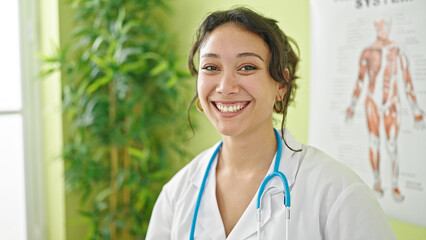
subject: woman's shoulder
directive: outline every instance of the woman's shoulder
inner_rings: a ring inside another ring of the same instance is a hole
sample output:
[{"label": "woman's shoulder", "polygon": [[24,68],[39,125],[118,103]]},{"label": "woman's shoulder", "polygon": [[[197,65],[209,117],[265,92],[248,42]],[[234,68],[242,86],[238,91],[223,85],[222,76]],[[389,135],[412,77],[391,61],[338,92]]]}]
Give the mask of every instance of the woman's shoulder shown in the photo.
[{"label": "woman's shoulder", "polygon": [[364,184],[363,180],[350,168],[337,160],[333,158],[324,152],[312,146],[306,145],[305,152],[303,158],[302,163],[299,170],[301,174],[306,176],[313,181],[319,183],[324,183],[323,186],[333,186],[337,188],[346,188],[353,184],[358,183]]},{"label": "woman's shoulder", "polygon": [[291,157],[291,161],[297,166],[296,173],[297,182],[301,181],[302,182],[309,181],[315,183],[316,186],[324,182],[338,182],[340,178],[340,183],[346,184],[350,184],[354,182],[363,182],[354,171],[316,147],[300,143],[291,133],[288,129],[285,129],[285,142],[294,149],[300,149],[300,152],[290,151],[287,146],[285,151],[290,152],[286,155]]},{"label": "woman's shoulder", "polygon": [[177,197],[182,194],[185,194],[190,187],[194,186],[199,187],[200,181],[204,175],[206,169],[209,161],[214,151],[218,144],[216,144],[210,148],[205,150],[199,154],[194,158],[186,165],[181,169],[164,185],[163,190],[170,195]]},{"label": "woman's shoulder", "polygon": [[[350,235],[354,239],[375,236],[371,239],[396,239],[393,232],[388,223],[386,217],[377,200],[371,188],[367,186],[361,178],[352,169],[318,149],[311,146],[306,146],[306,152],[300,168],[300,177],[304,183],[299,185],[298,192],[303,199],[315,199],[314,204],[309,206],[310,202],[305,202],[300,207],[308,208],[311,207],[310,212],[318,212],[323,213],[319,223],[324,230],[326,238],[335,239],[342,239]],[[368,209],[368,211],[356,211],[357,207],[359,209]],[[355,223],[358,227],[356,228],[347,226],[354,226]],[[361,233],[358,229],[364,229]]]}]

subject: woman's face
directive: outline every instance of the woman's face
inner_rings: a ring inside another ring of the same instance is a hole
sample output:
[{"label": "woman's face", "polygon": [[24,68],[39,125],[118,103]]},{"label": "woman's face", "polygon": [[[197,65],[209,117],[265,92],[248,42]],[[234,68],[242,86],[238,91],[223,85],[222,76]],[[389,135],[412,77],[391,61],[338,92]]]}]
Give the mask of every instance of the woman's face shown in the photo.
[{"label": "woman's face", "polygon": [[218,27],[209,34],[200,48],[200,55],[198,80],[198,93],[201,104],[209,120],[222,135],[231,136],[244,135],[254,130],[271,129],[274,100],[280,99],[284,93],[284,87],[272,79],[269,73],[270,52],[266,44],[260,36],[232,23],[227,23]]}]

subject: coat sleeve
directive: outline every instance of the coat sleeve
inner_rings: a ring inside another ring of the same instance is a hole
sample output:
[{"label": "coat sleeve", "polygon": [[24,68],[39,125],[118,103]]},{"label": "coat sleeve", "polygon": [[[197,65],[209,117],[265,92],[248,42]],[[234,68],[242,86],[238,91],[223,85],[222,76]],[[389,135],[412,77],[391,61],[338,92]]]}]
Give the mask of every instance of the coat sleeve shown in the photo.
[{"label": "coat sleeve", "polygon": [[160,194],[154,206],[147,232],[146,240],[159,240],[157,239],[166,240],[171,239],[171,233],[173,213],[173,209],[172,204],[168,196],[166,189],[164,187]]},{"label": "coat sleeve", "polygon": [[397,239],[387,219],[372,190],[362,183],[354,183],[344,190],[339,197],[338,197],[330,210],[325,227],[325,239],[332,240],[346,239],[351,240],[360,239],[365,240],[369,239],[380,240],[390,240]]}]

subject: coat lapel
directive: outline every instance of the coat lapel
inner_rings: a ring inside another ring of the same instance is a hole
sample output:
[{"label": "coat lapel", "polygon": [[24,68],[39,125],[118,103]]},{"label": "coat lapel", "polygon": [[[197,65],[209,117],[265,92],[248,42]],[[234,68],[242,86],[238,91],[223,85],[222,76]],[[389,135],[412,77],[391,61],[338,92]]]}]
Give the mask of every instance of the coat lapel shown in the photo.
[{"label": "coat lapel", "polygon": [[[204,191],[200,205],[196,226],[194,235],[195,239],[225,239],[225,232],[224,228],[218,207],[216,199],[216,179],[215,175],[217,162],[217,156],[212,165],[209,173]],[[216,145],[206,152],[205,158],[197,171],[193,176],[191,181],[199,190],[208,164],[215,149],[217,148],[218,144],[214,144]]]},{"label": "coat lapel", "polygon": [[[204,194],[203,200],[200,206],[200,216],[204,216],[199,219],[199,223],[203,230],[209,237],[209,239],[225,239],[225,232],[222,220],[219,209],[217,204],[216,195],[216,182],[215,175],[217,162],[216,160],[212,167]],[[201,239],[207,239],[205,238],[198,238]]]},{"label": "coat lapel", "polygon": [[[228,240],[238,240],[245,239],[256,233],[257,229],[256,207],[257,199],[257,193],[243,214],[234,228],[231,232],[227,239]],[[271,207],[270,194],[264,196],[262,200],[261,222],[261,227],[267,223],[271,218]]]}]

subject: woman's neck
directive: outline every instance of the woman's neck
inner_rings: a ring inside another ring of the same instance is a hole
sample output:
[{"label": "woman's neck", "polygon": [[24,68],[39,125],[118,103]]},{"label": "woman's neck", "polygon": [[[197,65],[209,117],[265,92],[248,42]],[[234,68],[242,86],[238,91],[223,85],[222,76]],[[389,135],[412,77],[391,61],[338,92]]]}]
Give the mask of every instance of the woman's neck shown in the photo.
[{"label": "woman's neck", "polygon": [[276,152],[277,146],[275,134],[273,128],[271,127],[268,129],[256,129],[246,134],[238,136],[223,136],[223,146],[220,153],[217,168],[221,170],[233,172],[240,174],[243,173],[252,174],[260,171],[264,172],[268,170]]}]

